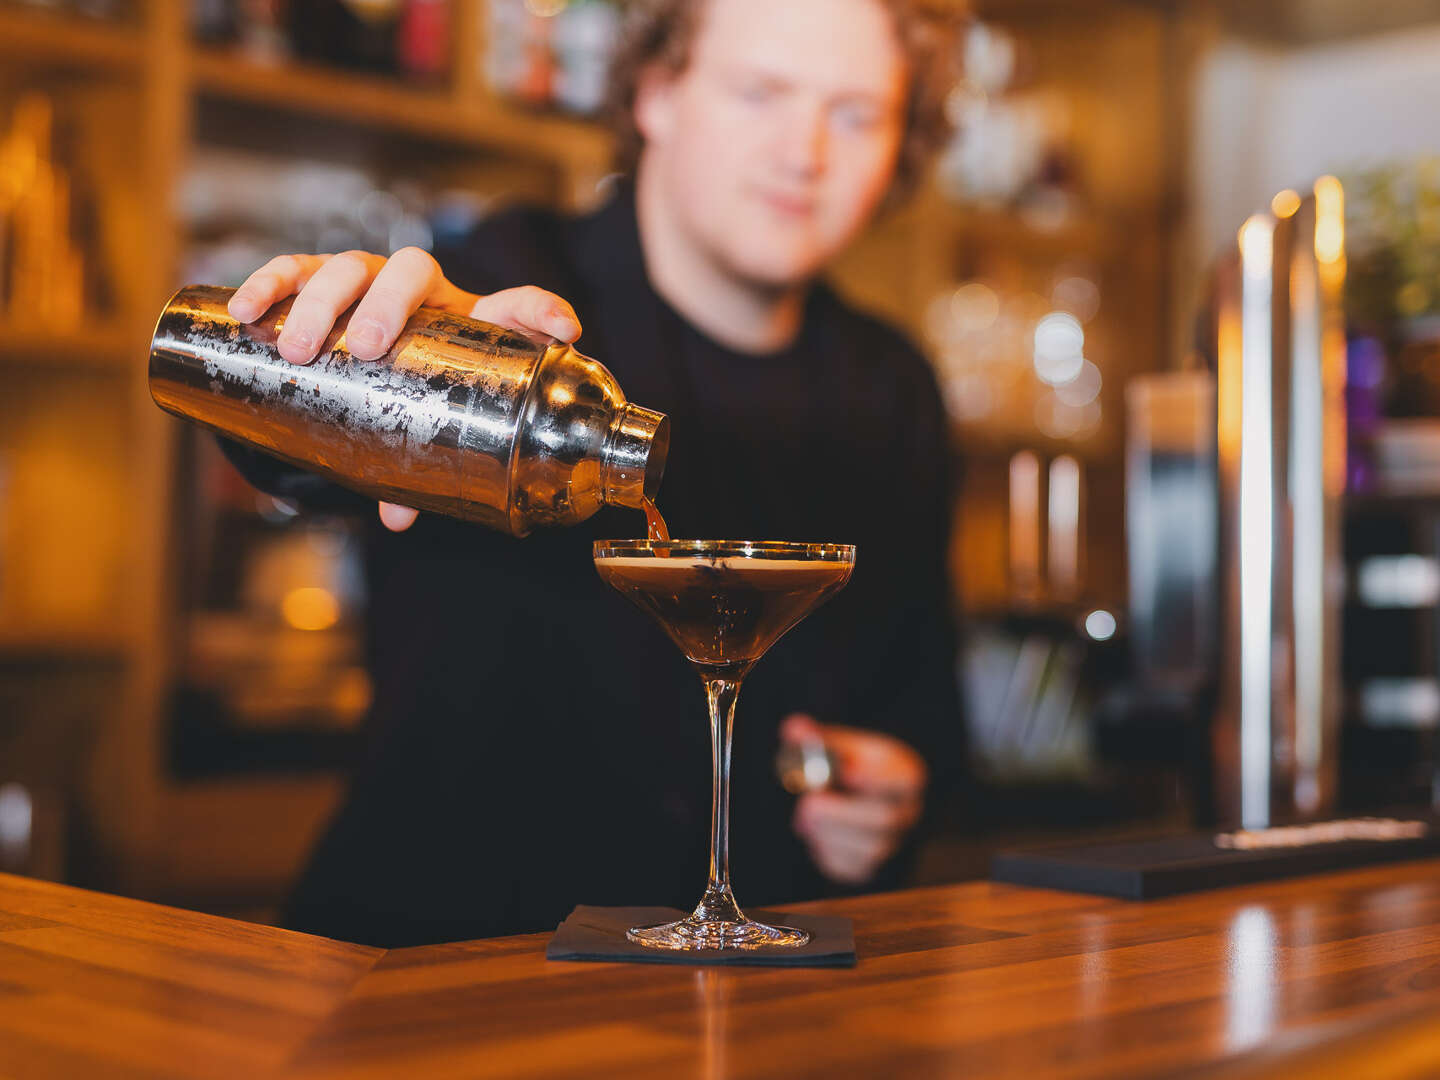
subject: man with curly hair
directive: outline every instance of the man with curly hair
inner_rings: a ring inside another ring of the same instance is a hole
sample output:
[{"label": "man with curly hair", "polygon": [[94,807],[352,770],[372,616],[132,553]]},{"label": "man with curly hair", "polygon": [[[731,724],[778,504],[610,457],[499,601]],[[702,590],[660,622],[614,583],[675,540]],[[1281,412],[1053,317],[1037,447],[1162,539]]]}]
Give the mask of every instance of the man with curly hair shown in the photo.
[{"label": "man with curly hair", "polygon": [[[957,768],[960,752],[946,555],[950,509],[949,450],[940,400],[927,365],[896,331],[852,308],[818,280],[825,267],[919,169],[942,127],[937,60],[945,51],[931,21],[904,0],[671,0],[637,5],[614,79],[623,178],[605,207],[581,219],[528,210],[494,217],[452,251],[281,257],[255,272],[233,298],[232,313],[253,320],[280,298],[299,293],[278,344],[287,360],[308,363],[340,313],[358,301],[347,336],[356,357],[379,357],[423,303],[576,341],[613,370],[630,398],[670,414],[674,434],[660,504],[676,536],[853,542],[860,550],[850,586],[775,646],[747,681],[734,757],[733,871],[742,900],[756,906],[899,882],[928,796]],[[687,905],[705,874],[709,744],[698,683],[662,632],[597,580],[589,554],[592,539],[640,534],[640,516],[607,508],[584,526],[518,540],[385,504],[369,545],[370,657],[376,688],[367,758],[296,891],[287,918],[296,928],[387,946],[551,928],[577,903]],[[823,739],[839,765],[835,785],[794,799],[779,788],[772,762],[780,742]],[[336,496],[313,478],[231,449],[245,473],[268,490],[318,501]]]}]

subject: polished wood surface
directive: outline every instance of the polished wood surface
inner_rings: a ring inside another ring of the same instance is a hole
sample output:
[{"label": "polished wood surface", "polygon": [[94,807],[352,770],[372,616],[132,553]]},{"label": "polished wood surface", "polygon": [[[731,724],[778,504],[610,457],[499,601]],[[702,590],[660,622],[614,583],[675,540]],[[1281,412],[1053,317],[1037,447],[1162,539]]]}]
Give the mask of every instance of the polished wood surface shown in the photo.
[{"label": "polished wood surface", "polygon": [[1440,859],[1140,903],[980,882],[794,907],[852,916],[861,960],[855,969],[727,969],[545,962],[545,934],[393,951],[373,949],[0,875],[0,1077],[258,1077],[321,1078],[518,1076],[729,1077],[849,1076],[1084,1077],[1435,1076],[1440,1064]]},{"label": "polished wood surface", "polygon": [[0,874],[0,1078],[260,1077],[277,1073],[382,955],[382,951]]}]

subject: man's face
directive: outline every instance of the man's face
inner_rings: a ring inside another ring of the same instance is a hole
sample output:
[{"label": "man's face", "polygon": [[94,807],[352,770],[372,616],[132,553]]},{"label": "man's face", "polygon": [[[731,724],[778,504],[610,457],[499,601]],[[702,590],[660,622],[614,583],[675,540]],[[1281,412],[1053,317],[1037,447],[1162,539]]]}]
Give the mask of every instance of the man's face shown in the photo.
[{"label": "man's face", "polygon": [[691,50],[690,65],[676,77],[657,75],[644,81],[636,105],[637,124],[645,139],[644,166],[655,171],[658,191],[687,237],[725,272],[762,286],[783,287],[806,281],[843,248],[866,223],[891,182],[903,128],[906,84],[905,61],[889,15],[878,0],[709,0]]}]

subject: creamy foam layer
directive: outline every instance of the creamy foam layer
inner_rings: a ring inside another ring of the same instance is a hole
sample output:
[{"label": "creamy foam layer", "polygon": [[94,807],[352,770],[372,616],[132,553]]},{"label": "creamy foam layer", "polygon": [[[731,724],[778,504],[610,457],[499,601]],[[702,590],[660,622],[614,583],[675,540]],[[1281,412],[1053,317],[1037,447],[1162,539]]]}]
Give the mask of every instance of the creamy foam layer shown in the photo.
[{"label": "creamy foam layer", "polygon": [[721,569],[747,574],[758,573],[791,573],[828,568],[842,568],[850,566],[849,562],[836,559],[776,559],[729,556],[717,559],[700,556],[662,557],[632,556],[616,556],[595,559],[595,566],[645,570],[651,572],[674,572]]}]

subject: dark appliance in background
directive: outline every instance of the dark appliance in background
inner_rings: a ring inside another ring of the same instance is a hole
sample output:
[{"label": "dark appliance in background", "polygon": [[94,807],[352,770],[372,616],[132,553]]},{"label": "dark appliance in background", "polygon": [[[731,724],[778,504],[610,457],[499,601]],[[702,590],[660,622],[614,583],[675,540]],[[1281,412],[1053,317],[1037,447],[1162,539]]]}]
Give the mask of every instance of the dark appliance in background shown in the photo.
[{"label": "dark appliance in background", "polygon": [[1341,801],[1349,814],[1395,805],[1440,807],[1440,651],[1440,497],[1376,493],[1353,493],[1348,500],[1345,524],[1347,585],[1343,623],[1346,702],[1341,761]]},{"label": "dark appliance in background", "polygon": [[347,517],[301,512],[297,506],[254,490],[231,466],[210,433],[188,428],[181,430],[176,524],[180,565],[180,646],[168,728],[170,773],[178,780],[251,773],[276,774],[338,770],[353,762],[371,695],[363,653],[364,588],[361,565],[361,522]]},{"label": "dark appliance in background", "polygon": [[[1402,300],[1422,281],[1429,282],[1420,230],[1405,230],[1440,193],[1434,178],[1411,183],[1386,171],[1359,184],[1369,201],[1365,214],[1387,225],[1372,225],[1352,260],[1353,294],[1350,305],[1354,329],[1349,358],[1351,382],[1348,404],[1354,433],[1349,458],[1351,488],[1346,517],[1346,550],[1350,573],[1345,612],[1345,674],[1347,693],[1342,792],[1347,805],[1381,805],[1387,800],[1440,805],[1440,316],[1402,313]],[[1378,213],[1375,202],[1383,200],[1389,213]]]},{"label": "dark appliance in background", "polygon": [[1001,784],[1086,783],[1094,769],[1091,714],[1096,694],[1097,657],[1110,651],[1118,628],[1113,612],[1087,604],[1083,589],[1084,469],[1076,458],[1065,453],[1044,463],[1034,451],[1023,450],[1010,457],[1008,478],[1009,602],[1006,610],[971,619],[967,627],[963,671],[972,758],[980,777]]},{"label": "dark appliance in background", "polygon": [[[981,846],[1021,835],[1067,833],[1077,829],[1132,829],[1140,823],[1173,816],[1178,803],[1172,770],[1156,770],[1146,754],[1136,755],[1122,740],[1118,754],[1108,744],[1107,717],[1128,676],[1123,618],[1086,590],[1086,469],[1076,457],[1065,453],[1046,460],[1033,450],[1014,453],[1008,463],[1009,600],[1003,609],[975,613],[966,620],[961,668],[972,784],[965,822],[955,827]],[[969,849],[952,854],[956,860],[976,857]]]},{"label": "dark appliance in background", "polygon": [[1209,743],[1210,719],[1214,709],[1219,606],[1215,380],[1212,372],[1196,370],[1136,376],[1126,386],[1125,512],[1128,589],[1125,677],[1106,698],[1097,729],[1106,758],[1173,768],[1180,777],[1187,817],[1204,823],[1214,819],[1212,755]]}]

